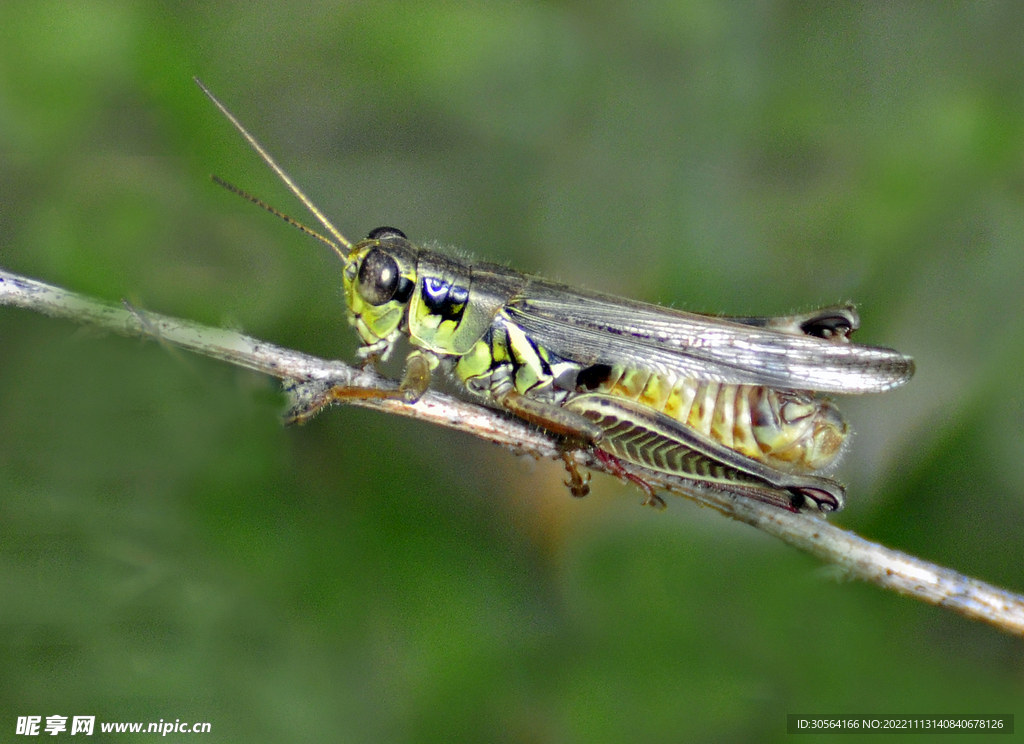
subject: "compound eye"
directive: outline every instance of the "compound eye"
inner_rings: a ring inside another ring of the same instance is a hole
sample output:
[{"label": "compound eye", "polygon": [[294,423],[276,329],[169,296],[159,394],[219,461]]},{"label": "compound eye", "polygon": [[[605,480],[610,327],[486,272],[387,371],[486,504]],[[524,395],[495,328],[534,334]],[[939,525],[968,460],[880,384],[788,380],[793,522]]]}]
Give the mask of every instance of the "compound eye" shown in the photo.
[{"label": "compound eye", "polygon": [[359,269],[357,280],[357,290],[361,297],[370,305],[377,306],[385,304],[395,296],[400,280],[398,265],[392,256],[374,247],[368,252]]},{"label": "compound eye", "polygon": [[405,239],[406,235],[400,230],[396,228],[387,226],[382,226],[374,229],[370,232],[367,239],[370,240],[389,238],[396,237]]}]

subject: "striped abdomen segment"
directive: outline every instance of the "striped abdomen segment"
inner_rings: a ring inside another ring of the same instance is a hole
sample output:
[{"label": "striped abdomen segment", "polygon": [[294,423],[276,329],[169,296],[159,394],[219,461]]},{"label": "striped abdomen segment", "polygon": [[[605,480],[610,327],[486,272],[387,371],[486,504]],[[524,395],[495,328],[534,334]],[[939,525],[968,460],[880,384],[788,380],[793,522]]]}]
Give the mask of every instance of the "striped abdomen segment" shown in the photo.
[{"label": "striped abdomen segment", "polygon": [[848,427],[831,401],[803,391],[778,390],[761,386],[728,384],[676,377],[627,368],[598,365],[582,370],[578,377],[578,391],[621,397],[664,414],[720,444],[746,456],[787,472],[812,473],[828,467],[840,452],[848,432]]}]

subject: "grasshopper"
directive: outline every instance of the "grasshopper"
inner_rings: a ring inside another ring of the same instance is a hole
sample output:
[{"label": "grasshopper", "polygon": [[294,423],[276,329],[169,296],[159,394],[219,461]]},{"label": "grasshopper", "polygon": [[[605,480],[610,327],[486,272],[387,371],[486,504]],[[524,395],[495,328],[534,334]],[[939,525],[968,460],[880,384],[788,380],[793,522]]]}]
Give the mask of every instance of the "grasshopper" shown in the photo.
[{"label": "grasshopper", "polygon": [[[400,385],[395,392],[334,387],[309,406],[307,418],[329,402],[350,398],[398,395],[413,403],[423,395],[438,369],[453,375],[471,395],[560,437],[566,449],[587,448],[618,475],[631,479],[647,491],[647,503],[664,506],[652,487],[623,468],[622,462],[797,511],[831,512],[842,508],[845,492],[838,482],[823,476],[841,454],[850,429],[828,395],[883,392],[908,382],[914,371],[913,359],[891,349],[851,344],[850,337],[860,321],[852,304],[783,317],[722,317],[697,314],[571,287],[496,264],[469,261],[414,243],[398,228],[379,227],[354,244],[337,229],[235,117],[198,79],[202,90],[328,232],[330,238],[305,227],[228,183],[219,182],[328,244],[340,258],[348,316],[362,343],[359,354],[367,363],[386,360],[401,336],[411,343]],[[585,495],[589,487],[571,457],[565,457],[573,495]]]}]

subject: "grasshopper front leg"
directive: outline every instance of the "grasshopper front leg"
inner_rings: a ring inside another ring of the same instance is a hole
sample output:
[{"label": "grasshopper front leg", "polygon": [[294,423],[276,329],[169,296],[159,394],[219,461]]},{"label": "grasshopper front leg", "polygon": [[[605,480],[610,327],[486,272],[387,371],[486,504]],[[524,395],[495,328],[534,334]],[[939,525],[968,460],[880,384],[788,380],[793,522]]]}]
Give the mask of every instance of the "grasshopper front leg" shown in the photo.
[{"label": "grasshopper front leg", "polygon": [[[416,402],[429,388],[433,370],[438,366],[439,361],[436,355],[417,349],[408,354],[402,380],[396,389],[373,388],[337,385],[305,395],[288,412],[285,417],[285,424],[305,424],[323,409],[333,403],[356,400],[401,398],[410,403]],[[372,365],[373,357],[369,357],[367,361]]]}]

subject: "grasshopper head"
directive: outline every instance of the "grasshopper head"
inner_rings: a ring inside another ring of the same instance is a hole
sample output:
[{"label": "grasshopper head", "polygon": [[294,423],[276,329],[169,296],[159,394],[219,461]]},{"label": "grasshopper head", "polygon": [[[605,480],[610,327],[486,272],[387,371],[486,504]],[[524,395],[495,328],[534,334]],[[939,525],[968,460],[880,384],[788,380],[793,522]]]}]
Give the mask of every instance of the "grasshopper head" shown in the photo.
[{"label": "grasshopper head", "polygon": [[364,344],[371,345],[392,342],[400,332],[406,309],[415,286],[417,250],[400,230],[388,227],[380,227],[372,231],[367,238],[353,246],[346,260],[343,280],[350,321],[356,328]]}]

